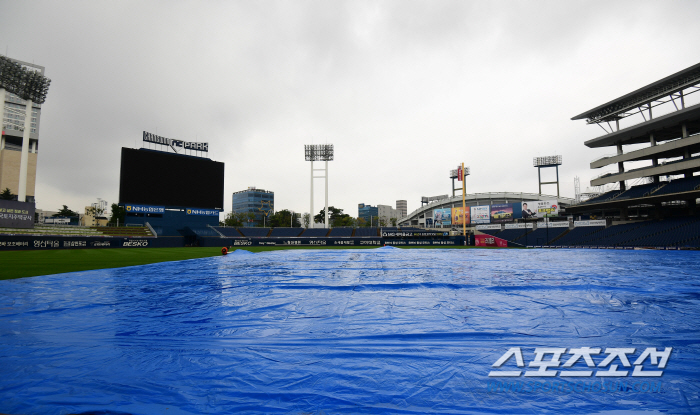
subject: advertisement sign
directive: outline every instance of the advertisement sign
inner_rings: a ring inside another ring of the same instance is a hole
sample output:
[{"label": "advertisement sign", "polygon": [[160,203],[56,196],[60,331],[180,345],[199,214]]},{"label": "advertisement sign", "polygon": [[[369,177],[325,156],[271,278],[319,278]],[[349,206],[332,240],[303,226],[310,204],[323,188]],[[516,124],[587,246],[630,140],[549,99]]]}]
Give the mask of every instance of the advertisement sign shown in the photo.
[{"label": "advertisement sign", "polygon": [[580,227],[601,226],[606,226],[606,220],[587,220],[583,221],[574,221],[574,226],[576,227]]},{"label": "advertisement sign", "polygon": [[492,230],[496,229],[500,230],[501,229],[501,225],[499,224],[490,224],[486,225],[478,225],[476,226],[476,230]]},{"label": "advertisement sign", "polygon": [[52,217],[50,218],[44,218],[44,223],[47,224],[57,224],[66,225],[70,224],[70,218],[64,217]]},{"label": "advertisement sign", "polygon": [[475,235],[475,246],[503,247],[507,247],[507,241],[503,239],[493,236],[484,234],[482,235]]},{"label": "advertisement sign", "polygon": [[471,223],[480,224],[486,224],[490,223],[490,206],[487,205],[483,206],[474,206],[470,207]]},{"label": "advertisement sign", "polygon": [[192,208],[188,208],[186,209],[186,213],[187,215],[208,216],[214,216],[218,217],[219,215],[219,211],[214,209],[206,209]]},{"label": "advertisement sign", "polygon": [[458,181],[463,181],[463,173],[462,168],[460,165],[458,168]]},{"label": "advertisement sign", "polygon": [[126,204],[125,209],[127,213],[147,213],[162,214],[166,211],[163,206],[159,206],[139,205]]},{"label": "advertisement sign", "polygon": [[505,229],[532,229],[533,227],[533,223],[513,223],[509,224],[505,224]]},{"label": "advertisement sign", "polygon": [[0,200],[0,227],[17,228],[34,228],[35,207],[35,203],[4,200]]},{"label": "advertisement sign", "polygon": [[569,226],[569,222],[567,221],[564,221],[560,222],[537,222],[538,229],[539,228],[568,228]]},{"label": "advertisement sign", "polygon": [[177,153],[177,148],[182,148],[197,151],[208,152],[208,143],[189,142],[181,140],[167,138],[163,137],[144,131],[143,134],[143,141],[162,145],[170,147],[173,151]]},{"label": "advertisement sign", "polygon": [[462,207],[456,207],[452,209],[452,225],[462,225],[466,224],[466,225],[470,224],[470,209],[467,207],[465,212]]},{"label": "advertisement sign", "polygon": [[445,208],[441,209],[433,209],[433,221],[435,225],[450,226],[452,223],[452,212],[451,208]]},{"label": "advertisement sign", "polygon": [[547,217],[558,216],[559,210],[559,206],[557,200],[549,200],[545,201],[536,201],[522,202],[521,206],[522,212],[522,218],[528,219],[529,218],[542,218]]},{"label": "advertisement sign", "polygon": [[513,206],[510,204],[498,204],[496,205],[491,205],[491,214],[490,212],[491,219],[491,223],[496,223],[513,222]]}]

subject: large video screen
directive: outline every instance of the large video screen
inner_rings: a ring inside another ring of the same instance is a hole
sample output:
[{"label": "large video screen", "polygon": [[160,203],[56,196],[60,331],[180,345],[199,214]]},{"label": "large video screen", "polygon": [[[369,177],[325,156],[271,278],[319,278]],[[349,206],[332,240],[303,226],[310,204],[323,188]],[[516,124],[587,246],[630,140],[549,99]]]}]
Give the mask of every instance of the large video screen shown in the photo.
[{"label": "large video screen", "polygon": [[127,203],[149,205],[223,209],[224,196],[224,163],[218,162],[203,158],[174,154],[151,150],[122,148],[121,161],[119,200],[121,204]]}]

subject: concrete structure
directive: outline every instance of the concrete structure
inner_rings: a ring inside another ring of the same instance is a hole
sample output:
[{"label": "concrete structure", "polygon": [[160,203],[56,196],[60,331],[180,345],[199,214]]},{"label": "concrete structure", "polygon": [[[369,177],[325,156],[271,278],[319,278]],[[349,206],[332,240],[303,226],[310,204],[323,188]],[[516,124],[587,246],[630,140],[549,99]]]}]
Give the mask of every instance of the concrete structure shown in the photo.
[{"label": "concrete structure", "polygon": [[274,213],[274,192],[254,187],[250,187],[246,190],[239,191],[232,194],[232,211],[235,213],[252,213],[255,215],[253,219],[244,223],[245,227],[263,226],[268,224],[267,218]]},{"label": "concrete structure", "polygon": [[[572,212],[588,212],[611,217],[628,218],[629,209],[644,210],[639,216],[663,216],[660,211],[669,211],[668,206],[685,206],[693,215],[700,189],[692,183],[694,173],[700,171],[700,159],[697,155],[700,150],[700,104],[686,105],[690,99],[697,98],[688,96],[700,90],[700,63],[692,66],[576,116],[572,120],[586,119],[587,124],[596,124],[605,130],[605,134],[584,143],[589,148],[612,147],[617,153],[593,160],[590,164],[591,170],[613,165],[614,171],[602,173],[590,180],[591,186],[617,185],[616,189],[572,208]],[[673,179],[685,179],[686,185]],[[639,148],[640,143],[649,145]],[[621,122],[628,125],[621,128]],[[630,184],[636,184],[636,187],[630,188]]]},{"label": "concrete structure", "polygon": [[[36,103],[31,104],[31,112],[30,117],[25,117],[27,105],[27,101],[15,94],[0,88],[0,101],[3,105],[2,134],[0,141],[0,191],[8,188],[15,194],[21,197],[24,191],[26,201],[33,202],[35,198],[36,175],[39,135],[39,130],[41,114],[41,105]],[[21,61],[10,59],[11,61],[20,65],[25,69],[38,72],[43,76],[44,72],[44,67]],[[22,168],[26,169],[26,175],[22,174]],[[23,167],[22,163],[22,157],[26,159]],[[22,150],[25,144],[26,150]]]},{"label": "concrete structure", "polygon": [[[553,195],[543,195],[531,193],[511,192],[494,192],[490,193],[484,193],[466,194],[464,198],[466,207],[533,201],[558,199],[560,208],[560,215],[568,215],[568,207],[574,203],[574,199],[563,197],[558,198]],[[397,226],[411,226],[426,227],[426,218],[433,219],[433,209],[456,208],[462,208],[462,195],[452,197],[442,198],[428,202],[420,208],[407,215],[407,217],[399,219]],[[470,225],[471,228],[476,225]]]},{"label": "concrete structure", "polygon": [[399,218],[402,218],[407,216],[407,200],[397,200],[396,203],[396,210]]},{"label": "concrete structure", "polygon": [[392,207],[388,205],[377,205],[379,221],[380,226],[396,226],[392,224],[392,219],[398,220],[400,217],[397,211]]},{"label": "concrete structure", "polygon": [[[100,214],[100,208],[95,206],[96,204],[91,205],[93,206],[85,206],[85,213],[81,216],[80,221],[80,226],[107,226],[109,221],[106,215],[106,211],[102,211]],[[97,211],[98,215],[94,215]],[[96,211],[93,209],[99,209]]]}]

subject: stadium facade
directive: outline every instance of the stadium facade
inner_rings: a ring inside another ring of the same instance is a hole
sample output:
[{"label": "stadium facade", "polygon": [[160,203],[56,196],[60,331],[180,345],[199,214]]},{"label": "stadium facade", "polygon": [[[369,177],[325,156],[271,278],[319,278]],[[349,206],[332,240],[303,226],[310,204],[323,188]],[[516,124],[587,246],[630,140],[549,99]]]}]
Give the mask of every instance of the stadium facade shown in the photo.
[{"label": "stadium facade", "polygon": [[[0,191],[9,188],[14,195],[19,195],[21,154],[23,143],[25,116],[27,112],[27,101],[8,91],[4,92],[2,128],[2,135],[0,139]],[[31,110],[31,125],[29,137],[29,149],[27,169],[26,202],[35,202],[35,191],[41,111],[41,105],[33,102]],[[44,67],[30,63],[8,58],[12,61],[31,71],[39,72],[43,76],[45,71]]]},{"label": "stadium facade", "polygon": [[697,96],[689,96],[700,90],[700,64],[697,64],[575,116],[572,120],[586,120],[587,124],[595,124],[605,130],[605,134],[584,142],[588,148],[612,148],[616,153],[593,160],[589,167],[594,170],[610,167],[614,169],[598,175],[591,180],[591,186],[612,187],[600,195],[572,207],[570,211],[621,220],[632,219],[659,219],[672,216],[696,214],[697,199],[700,195],[700,176],[695,175],[700,169],[700,104],[688,105],[689,101],[698,101]]}]

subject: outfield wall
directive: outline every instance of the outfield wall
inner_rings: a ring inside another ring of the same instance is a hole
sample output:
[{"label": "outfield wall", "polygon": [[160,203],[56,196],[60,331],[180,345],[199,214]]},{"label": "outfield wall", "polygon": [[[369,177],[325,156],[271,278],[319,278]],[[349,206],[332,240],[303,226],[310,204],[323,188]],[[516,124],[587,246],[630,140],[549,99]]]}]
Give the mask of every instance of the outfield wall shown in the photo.
[{"label": "outfield wall", "polygon": [[162,238],[142,237],[95,237],[51,236],[6,236],[0,235],[0,251],[15,250],[36,250],[59,249],[88,249],[115,248],[184,247],[184,237],[166,237]]},{"label": "outfield wall", "polygon": [[237,247],[252,246],[385,246],[448,246],[463,245],[464,239],[461,235],[447,239],[395,239],[375,237],[351,238],[305,238],[301,237],[279,238],[228,238],[202,237],[198,238],[200,246],[229,246],[233,248]]}]

